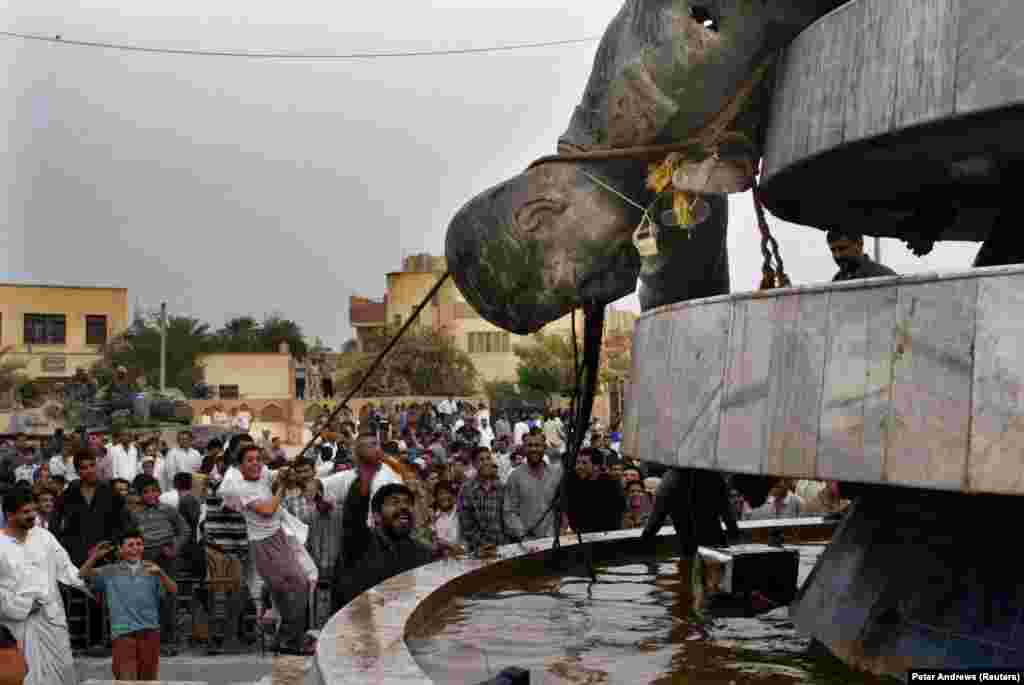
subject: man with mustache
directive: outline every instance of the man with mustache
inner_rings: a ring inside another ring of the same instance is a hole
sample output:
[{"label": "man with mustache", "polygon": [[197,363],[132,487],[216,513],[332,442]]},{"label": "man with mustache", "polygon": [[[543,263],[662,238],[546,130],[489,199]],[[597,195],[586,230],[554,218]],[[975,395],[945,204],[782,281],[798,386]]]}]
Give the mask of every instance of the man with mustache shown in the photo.
[{"label": "man with mustache", "polygon": [[833,278],[833,282],[897,275],[892,269],[874,261],[864,252],[863,235],[857,232],[844,229],[831,229],[827,235],[827,241],[833,257],[840,269]]},{"label": "man with mustache", "polygon": [[585,533],[607,531],[620,529],[626,506],[623,489],[604,469],[604,456],[595,449],[590,447],[580,450],[576,458],[575,470],[570,476],[568,482],[568,515],[570,524],[574,530]]},{"label": "man with mustache", "polygon": [[[415,493],[403,483],[389,483],[382,486],[370,500],[369,487],[372,476],[367,466],[360,464],[359,476],[347,496],[343,516],[343,528],[342,563],[335,565],[334,584],[334,604],[337,611],[360,594],[384,580],[434,560],[434,550],[411,536],[415,525],[413,510]],[[367,513],[372,508],[375,527],[371,530],[367,524]]]},{"label": "man with mustache", "polygon": [[[77,569],[66,551],[49,531],[36,527],[36,506],[31,491],[16,488],[3,497],[3,509],[7,522],[0,532],[0,626],[5,626],[21,644],[28,667],[24,685],[72,685],[78,682],[72,655],[66,615],[58,583],[80,588],[85,587]],[[0,668],[0,675],[9,675]]]}]

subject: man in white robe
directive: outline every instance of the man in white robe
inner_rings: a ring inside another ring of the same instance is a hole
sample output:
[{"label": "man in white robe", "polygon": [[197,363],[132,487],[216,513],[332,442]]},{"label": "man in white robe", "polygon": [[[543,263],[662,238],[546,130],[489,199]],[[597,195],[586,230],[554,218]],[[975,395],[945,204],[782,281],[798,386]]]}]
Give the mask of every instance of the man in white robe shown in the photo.
[{"label": "man in white robe", "polygon": [[24,491],[16,491],[5,496],[3,504],[7,524],[0,533],[0,622],[12,632],[22,648],[29,670],[24,685],[77,685],[78,681],[73,659],[66,617],[58,582],[85,590],[85,585],[66,551],[49,531],[35,527],[36,509],[31,493]]}]

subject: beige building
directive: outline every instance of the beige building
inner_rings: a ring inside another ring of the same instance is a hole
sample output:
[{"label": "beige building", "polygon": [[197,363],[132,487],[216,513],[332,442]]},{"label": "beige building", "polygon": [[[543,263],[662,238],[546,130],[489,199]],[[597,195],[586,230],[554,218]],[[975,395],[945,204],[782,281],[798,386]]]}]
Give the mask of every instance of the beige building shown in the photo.
[{"label": "beige building", "polygon": [[[482,381],[501,380],[515,382],[518,360],[513,351],[515,346],[530,343],[530,336],[519,336],[500,329],[479,316],[461,295],[450,278],[420,315],[420,324],[438,328],[453,336],[458,347],[467,352],[474,362]],[[389,324],[396,325],[403,323],[447,269],[446,258],[422,254],[405,258],[402,271],[388,273],[386,277],[386,294],[380,302],[356,296],[350,299],[350,321],[354,329],[358,349],[366,351],[369,338]],[[631,334],[636,317],[633,312],[608,307],[606,311],[606,334],[621,332]],[[572,318],[568,315],[544,327],[543,332],[569,334]],[[582,314],[577,317],[577,333],[582,336]]]},{"label": "beige building", "polygon": [[70,378],[77,369],[87,370],[101,358],[102,349],[106,342],[123,332],[128,326],[128,294],[125,288],[59,286],[13,284],[0,284],[0,348],[11,346],[10,358],[28,363],[22,372],[32,379],[57,381]]},{"label": "beige building", "polygon": [[221,353],[201,355],[196,361],[203,369],[204,382],[213,388],[220,399],[242,399],[283,400],[294,398],[296,361],[286,350],[278,353]]}]

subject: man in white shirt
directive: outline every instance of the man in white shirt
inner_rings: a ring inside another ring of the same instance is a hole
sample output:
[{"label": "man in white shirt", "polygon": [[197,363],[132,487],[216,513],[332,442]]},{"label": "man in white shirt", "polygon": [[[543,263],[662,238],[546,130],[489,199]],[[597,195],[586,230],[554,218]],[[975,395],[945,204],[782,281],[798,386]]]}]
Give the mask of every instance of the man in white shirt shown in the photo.
[{"label": "man in white shirt", "polygon": [[334,461],[340,448],[338,440],[340,436],[332,429],[327,429],[322,432],[322,441],[316,451],[317,456],[316,461],[316,472],[318,477],[325,477],[334,473],[335,469],[335,465]]},{"label": "man in white shirt", "polygon": [[49,462],[51,477],[58,475],[64,476],[67,483],[78,478],[77,472],[74,465],[74,454],[78,446],[74,438],[70,436],[65,436],[62,443],[62,448],[60,453],[53,456]]},{"label": "man in white shirt", "polygon": [[[388,483],[403,483],[403,479],[386,464],[381,461],[383,456],[379,441],[374,434],[364,434],[358,438],[355,451],[355,460],[358,465],[368,464],[373,465],[376,469],[370,485],[370,495],[371,499],[380,487]],[[349,491],[359,474],[357,468],[332,475],[322,479],[325,495],[334,499],[337,507],[342,508]]]},{"label": "man in white shirt", "polygon": [[456,405],[452,396],[449,396],[449,398],[440,402],[437,408],[437,412],[440,416],[445,426],[450,427],[452,424],[453,415],[456,413],[457,409]]},{"label": "man in white shirt", "polygon": [[111,445],[108,451],[111,462],[112,478],[122,478],[131,483],[139,472],[138,450],[131,442],[131,438],[128,432],[122,431],[117,435],[116,444]]},{"label": "man in white shirt", "polygon": [[562,422],[556,412],[550,412],[547,419],[543,425],[543,429],[548,447],[556,451],[557,454],[561,454],[564,450],[563,432],[564,430]]},{"label": "man in white shirt", "polygon": [[494,441],[494,432],[490,424],[490,421],[488,415],[480,419],[478,414],[478,427],[480,434],[479,445],[491,449]]},{"label": "man in white shirt", "polygon": [[169,450],[164,461],[164,467],[158,477],[160,481],[162,491],[167,492],[173,489],[174,476],[180,473],[196,473],[202,465],[203,458],[200,452],[192,447],[192,433],[188,430],[181,430],[177,436],[177,447]]},{"label": "man in white shirt", "polygon": [[[85,585],[65,550],[50,532],[36,526],[36,506],[30,492],[14,490],[3,497],[3,509],[6,517],[4,528],[0,530],[0,625],[6,626],[17,640],[27,662],[28,673],[23,685],[76,685],[78,681],[70,643],[67,620],[58,583],[85,590]],[[0,677],[11,675],[0,671]]]},{"label": "man in white shirt", "polygon": [[[289,542],[284,529],[284,510],[281,506],[287,477],[282,477],[284,469],[278,472],[279,476],[272,485],[266,476],[260,449],[253,444],[241,449],[241,478],[225,478],[221,488],[226,504],[239,507],[245,517],[252,559],[255,568],[270,590],[273,603],[281,616],[278,651],[285,654],[300,655],[308,651],[303,643],[306,626],[309,583]],[[228,473],[236,471],[233,467]]]},{"label": "man in white shirt", "polygon": [[509,475],[513,469],[511,450],[509,445],[511,438],[507,435],[502,435],[495,438],[493,455],[498,468],[498,477],[501,483],[505,484]]},{"label": "man in white shirt", "polygon": [[516,446],[522,445],[524,437],[530,432],[530,427],[525,417],[525,414],[521,413],[513,427],[513,445]]}]

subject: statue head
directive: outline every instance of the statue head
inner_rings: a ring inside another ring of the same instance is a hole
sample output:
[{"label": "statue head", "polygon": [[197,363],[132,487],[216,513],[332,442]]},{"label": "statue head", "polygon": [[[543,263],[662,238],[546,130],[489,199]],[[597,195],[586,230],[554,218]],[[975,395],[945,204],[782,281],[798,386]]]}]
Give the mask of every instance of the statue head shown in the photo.
[{"label": "statue head", "polygon": [[[736,168],[751,169],[760,152],[760,133],[770,101],[772,56],[811,22],[844,0],[628,0],[604,33],[584,95],[558,145],[559,153],[656,145],[685,141],[720,121],[731,134],[712,150],[699,146],[688,153],[698,162],[717,152],[725,163],[712,179],[708,192],[737,192],[750,186],[737,186]],[[642,263],[631,239],[654,195],[647,187],[648,160],[640,157],[629,160],[546,161],[476,196],[455,215],[448,229],[446,255],[456,283],[465,298],[486,320],[515,333],[532,332],[587,302],[608,303],[634,291]],[[738,93],[753,82],[741,104],[730,111]]]}]

